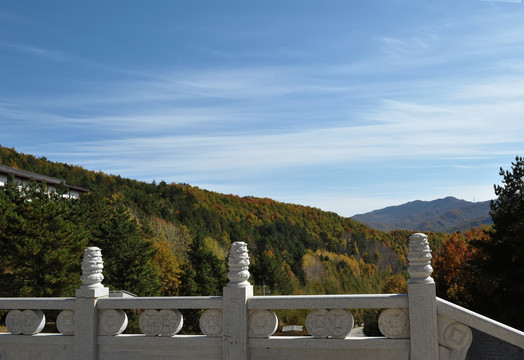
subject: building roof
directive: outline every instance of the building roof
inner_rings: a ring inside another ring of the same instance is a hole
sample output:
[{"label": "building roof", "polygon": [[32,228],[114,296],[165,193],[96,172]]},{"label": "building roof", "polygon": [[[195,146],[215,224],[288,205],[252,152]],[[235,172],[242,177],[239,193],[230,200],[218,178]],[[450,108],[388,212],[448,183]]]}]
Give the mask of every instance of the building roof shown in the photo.
[{"label": "building roof", "polygon": [[[12,174],[16,177],[30,180],[34,180],[38,182],[43,182],[44,180],[47,184],[54,185],[58,185],[64,181],[60,179],[47,176],[31,172],[14,168],[4,165],[0,164],[0,174]],[[89,192],[89,190],[79,187],[66,184],[69,188],[81,192]]]}]

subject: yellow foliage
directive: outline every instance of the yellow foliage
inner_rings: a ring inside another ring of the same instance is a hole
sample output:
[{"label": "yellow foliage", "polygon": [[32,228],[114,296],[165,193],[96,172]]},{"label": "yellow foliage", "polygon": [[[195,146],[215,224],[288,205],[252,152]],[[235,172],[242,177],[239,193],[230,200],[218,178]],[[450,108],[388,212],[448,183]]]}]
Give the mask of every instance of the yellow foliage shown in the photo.
[{"label": "yellow foliage", "polygon": [[407,294],[407,282],[405,278],[400,274],[396,274],[391,276],[387,278],[385,284],[383,288],[382,293],[387,294]]},{"label": "yellow foliage", "polygon": [[206,237],[204,240],[203,245],[205,249],[211,252],[218,258],[222,260],[226,259],[227,258],[229,253],[229,249],[221,245],[219,241],[215,239],[210,237]]},{"label": "yellow foliage", "polygon": [[319,249],[314,254],[319,257],[327,257],[332,264],[336,265],[341,262],[345,262],[348,266],[353,274],[357,277],[361,277],[361,268],[358,262],[353,258],[345,254],[338,254],[324,250]]},{"label": "yellow foliage", "polygon": [[177,296],[178,294],[180,283],[180,263],[177,257],[174,253],[172,244],[164,240],[157,241],[153,241],[153,245],[156,251],[156,253],[152,260],[152,265],[159,277],[159,279],[162,285],[161,292],[161,296]]},{"label": "yellow foliage", "polygon": [[155,240],[161,242],[165,241],[172,245],[172,251],[176,256],[179,262],[185,262],[185,257],[190,245],[192,241],[189,230],[184,226],[179,226],[160,218],[151,218],[149,224]]},{"label": "yellow foliage", "polygon": [[365,263],[363,268],[354,258],[344,254],[338,254],[324,250],[318,250],[314,253],[309,250],[303,257],[302,262],[302,266],[306,276],[307,283],[305,289],[305,293],[341,293],[354,290],[356,291],[362,278],[362,270],[368,270]]},{"label": "yellow foliage", "polygon": [[324,267],[319,257],[315,254],[310,251],[308,251],[303,257],[302,265],[303,269],[306,274],[306,278],[308,282],[314,280],[322,280],[324,277]]}]

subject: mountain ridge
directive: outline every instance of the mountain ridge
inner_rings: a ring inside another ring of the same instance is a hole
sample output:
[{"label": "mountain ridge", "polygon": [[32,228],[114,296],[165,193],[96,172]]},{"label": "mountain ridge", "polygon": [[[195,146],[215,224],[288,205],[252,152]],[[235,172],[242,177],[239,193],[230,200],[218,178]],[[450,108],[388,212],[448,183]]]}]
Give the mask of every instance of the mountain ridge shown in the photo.
[{"label": "mountain ridge", "polygon": [[417,200],[406,203],[352,216],[351,218],[375,229],[385,231],[402,230],[442,232],[450,233],[456,231],[464,231],[476,226],[487,225],[492,223],[489,213],[490,207],[490,201],[476,202],[471,202],[450,196],[444,198],[428,201]]}]

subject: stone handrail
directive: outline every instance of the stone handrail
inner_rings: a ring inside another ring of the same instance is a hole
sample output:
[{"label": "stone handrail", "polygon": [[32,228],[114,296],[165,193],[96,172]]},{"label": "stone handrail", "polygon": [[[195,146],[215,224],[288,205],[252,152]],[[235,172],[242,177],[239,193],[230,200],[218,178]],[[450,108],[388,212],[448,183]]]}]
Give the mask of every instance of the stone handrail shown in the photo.
[{"label": "stone handrail", "polygon": [[75,298],[65,298],[51,297],[49,298],[0,298],[0,309],[32,309],[39,310],[43,309],[50,310],[59,310],[74,309]]},{"label": "stone handrail", "polygon": [[364,295],[358,294],[356,295],[298,295],[276,296],[254,296],[248,299],[248,309],[319,309],[326,308],[333,309],[340,308],[338,309],[381,308],[408,308],[408,296],[404,294],[374,294]]},{"label": "stone handrail", "polygon": [[223,309],[223,301],[221,296],[213,296],[209,297],[203,296],[185,296],[183,297],[140,297],[118,298],[100,298],[97,303],[97,307],[99,310],[108,309]]},{"label": "stone handrail", "polygon": [[496,321],[442,299],[437,298],[437,310],[439,314],[444,315],[466,325],[491,335],[499,339],[524,349],[524,332],[518,330]]}]

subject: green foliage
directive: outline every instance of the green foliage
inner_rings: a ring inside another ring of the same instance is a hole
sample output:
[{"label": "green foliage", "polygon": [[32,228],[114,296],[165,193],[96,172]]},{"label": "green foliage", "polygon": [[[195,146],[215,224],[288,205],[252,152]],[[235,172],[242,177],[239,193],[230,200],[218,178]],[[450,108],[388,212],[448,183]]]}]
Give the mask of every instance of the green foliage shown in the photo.
[{"label": "green foliage", "polygon": [[[75,221],[86,234],[90,244],[101,247],[104,260],[105,285],[143,295],[156,294],[205,295],[219,295],[226,282],[226,253],[232,241],[246,241],[250,252],[252,280],[257,294],[262,294],[264,286],[266,294],[379,293],[387,277],[406,270],[407,242],[409,232],[394,232],[386,233],[374,230],[351,219],[310,207],[282,203],[269,199],[220,194],[183,184],[161,182],[151,184],[86,170],[76,166],[51,162],[46,159],[20,154],[13,150],[0,147],[0,163],[63,179],[69,184],[87,188],[91,191],[79,201],[82,210]],[[160,261],[168,261],[170,265],[165,267]],[[159,279],[170,284],[159,284]]]},{"label": "green foliage", "polygon": [[482,250],[485,257],[479,265],[491,290],[482,306],[482,310],[487,314],[505,323],[518,328],[524,331],[524,284],[522,280],[524,276],[524,158],[517,156],[512,165],[511,171],[501,169],[499,174],[503,177],[502,185],[494,185],[495,193],[499,198],[491,202],[491,214],[493,221],[493,232],[491,236],[492,240],[477,243]]},{"label": "green foliage", "polygon": [[222,295],[222,289],[227,283],[227,276],[226,263],[225,259],[221,259],[214,254],[210,249],[205,246],[205,239],[199,237],[194,240],[188,253],[188,261],[182,266],[181,287],[181,295],[204,296]]},{"label": "green foliage", "polygon": [[524,285],[521,280],[524,276],[524,159],[517,156],[510,171],[504,171],[501,167],[502,185],[493,186],[498,199],[491,202],[491,215],[494,223],[491,227],[475,228],[462,233],[458,232],[449,235],[441,234],[429,239],[434,253],[433,264],[437,295],[509,325],[524,330]]},{"label": "green foliage", "polygon": [[[180,290],[180,295],[187,296],[217,296],[222,295],[222,289],[227,283],[227,273],[225,259],[221,259],[214,254],[206,245],[206,240],[200,237],[194,240],[191,246],[191,249],[188,254],[188,261],[181,267],[182,273],[180,280],[181,281]],[[199,325],[200,311],[188,311],[184,313],[184,334],[193,334],[199,332]]]},{"label": "green foliage", "polygon": [[127,207],[117,200],[108,201],[101,198],[94,192],[83,199],[86,211],[84,221],[89,230],[90,244],[101,248],[104,261],[104,284],[118,290],[126,290],[141,296],[151,296],[159,294],[161,286],[158,280],[158,274],[154,272],[151,260],[156,252],[152,242],[143,238],[143,234],[137,221],[132,219]]},{"label": "green foliage", "polygon": [[293,290],[293,286],[289,271],[288,272],[289,267],[280,254],[272,249],[267,249],[258,255],[250,268],[250,271],[255,284],[262,286],[262,292],[269,295],[284,294],[290,294]]},{"label": "green foliage", "polygon": [[[285,294],[389,293],[405,292],[409,231],[394,230],[387,233],[375,230],[353,220],[314,208],[282,203],[269,199],[220,194],[184,184],[146,183],[84,169],[78,166],[51,162],[46,159],[23,154],[0,146],[0,164],[62,179],[67,183],[89,189],[90,193],[79,200],[67,200],[59,196],[66,189],[62,183],[55,193],[48,195],[44,184],[33,184],[22,192],[12,181],[0,190],[0,296],[71,296],[80,283],[82,251],[89,245],[100,246],[104,260],[104,285],[117,289],[124,289],[140,295],[220,295],[226,282],[226,256],[231,241],[246,241],[251,257],[251,272],[256,294]],[[491,205],[493,228],[475,229],[456,234],[428,233],[434,256],[435,278],[439,295],[523,330],[524,276],[524,159],[517,157],[510,171],[501,170],[502,186],[495,186],[496,199]],[[367,322],[365,332],[375,335],[377,312],[373,311],[357,311],[358,323]],[[184,331],[198,332],[198,310],[186,314]],[[281,310],[281,320],[297,323],[303,321],[304,312]]]},{"label": "green foliage", "polygon": [[80,284],[80,269],[82,254],[88,242],[86,232],[76,220],[79,205],[77,201],[65,199],[55,193],[48,194],[45,184],[32,183],[21,191],[18,188],[18,184],[10,180],[0,191],[0,269],[0,288],[1,296],[73,296],[75,290]]}]

